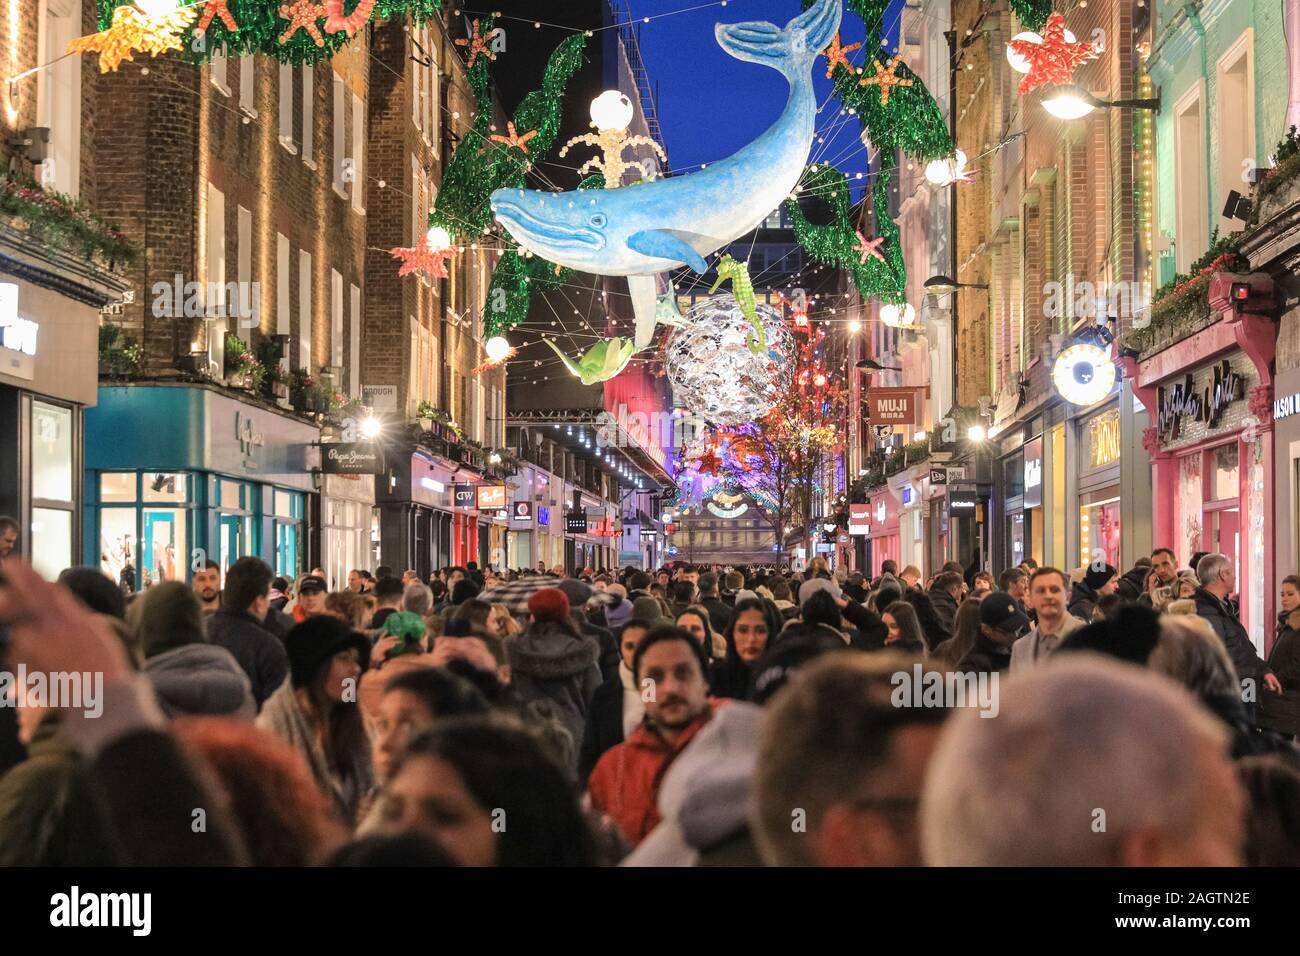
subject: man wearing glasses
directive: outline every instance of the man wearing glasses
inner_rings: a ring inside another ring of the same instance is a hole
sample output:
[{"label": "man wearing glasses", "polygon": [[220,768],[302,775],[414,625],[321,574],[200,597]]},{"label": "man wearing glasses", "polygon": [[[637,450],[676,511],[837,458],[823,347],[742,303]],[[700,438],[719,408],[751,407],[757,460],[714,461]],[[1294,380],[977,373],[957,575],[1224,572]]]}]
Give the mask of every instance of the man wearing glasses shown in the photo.
[{"label": "man wearing glasses", "polygon": [[1028,602],[1036,615],[1036,625],[1023,639],[1016,642],[1011,654],[1011,669],[1016,672],[1042,664],[1058,648],[1065,637],[1086,623],[1067,613],[1070,589],[1064,574],[1055,568],[1043,567],[1035,570],[1030,577]]},{"label": "man wearing glasses", "polygon": [[980,622],[979,633],[974,644],[955,669],[964,673],[1004,673],[1012,664],[1012,648],[1029,630],[1029,620],[1017,601],[1005,591],[997,591],[989,594],[980,602]]}]

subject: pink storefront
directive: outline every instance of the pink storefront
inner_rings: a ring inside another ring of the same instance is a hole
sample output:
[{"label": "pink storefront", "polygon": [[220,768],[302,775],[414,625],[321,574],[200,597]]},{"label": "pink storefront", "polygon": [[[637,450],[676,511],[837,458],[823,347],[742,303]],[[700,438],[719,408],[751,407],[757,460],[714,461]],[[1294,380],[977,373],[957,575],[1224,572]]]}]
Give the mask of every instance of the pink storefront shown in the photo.
[{"label": "pink storefront", "polygon": [[1139,363],[1127,359],[1121,360],[1153,422],[1142,439],[1151,458],[1153,491],[1153,545],[1174,548],[1181,568],[1198,552],[1220,552],[1234,559],[1242,620],[1262,654],[1272,639],[1275,601],[1274,546],[1274,456],[1272,367],[1277,327],[1267,312],[1272,308],[1271,283],[1265,276],[1251,276],[1250,312],[1230,303],[1231,283],[1244,277],[1219,274],[1211,284],[1210,305],[1220,319]]},{"label": "pink storefront", "polygon": [[873,578],[880,574],[882,562],[886,560],[898,561],[900,548],[899,525],[899,502],[892,490],[885,486],[870,496],[871,520],[869,537],[870,543],[870,570]]}]

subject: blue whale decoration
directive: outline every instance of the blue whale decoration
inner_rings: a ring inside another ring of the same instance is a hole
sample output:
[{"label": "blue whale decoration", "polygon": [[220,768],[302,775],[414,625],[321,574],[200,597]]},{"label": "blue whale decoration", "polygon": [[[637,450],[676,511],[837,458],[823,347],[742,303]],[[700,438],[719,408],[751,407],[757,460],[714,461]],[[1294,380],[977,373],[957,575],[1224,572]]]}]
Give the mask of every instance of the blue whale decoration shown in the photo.
[{"label": "blue whale decoration", "polygon": [[820,0],[782,28],[763,20],[714,27],[718,43],[731,57],[772,67],[785,77],[791,89],[783,113],[766,132],[731,156],[696,172],[609,190],[550,192],[498,188],[489,198],[497,219],[522,248],[553,262],[592,274],[627,277],[636,321],[635,345],[639,349],[651,343],[656,323],[656,274],[685,264],[701,274],[708,269],[704,257],[757,227],[795,189],[804,168],[815,131],[816,106],[811,75],[813,63],[840,27],[842,0]]}]

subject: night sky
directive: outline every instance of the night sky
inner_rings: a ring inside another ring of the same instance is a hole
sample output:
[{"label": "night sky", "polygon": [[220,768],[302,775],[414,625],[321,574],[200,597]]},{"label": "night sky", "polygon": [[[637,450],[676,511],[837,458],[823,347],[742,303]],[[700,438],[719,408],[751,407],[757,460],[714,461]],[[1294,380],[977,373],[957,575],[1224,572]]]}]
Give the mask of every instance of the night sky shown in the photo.
[{"label": "night sky", "polygon": [[[714,24],[764,19],[782,26],[800,11],[800,0],[728,0],[726,7],[715,3],[689,12],[673,13],[699,4],[699,0],[626,0],[635,19],[651,16],[651,23],[639,23],[641,52],[652,83],[658,83],[657,109],[672,169],[677,172],[725,158],[754,139],[776,120],[785,104],[788,86],[779,73],[759,65],[734,60],[719,48],[713,33]],[[824,108],[818,119],[818,133],[826,143],[814,143],[809,161],[831,162],[847,173],[857,188],[867,181],[853,181],[853,172],[867,172],[867,157],[856,118],[839,115],[838,101],[833,97],[831,81],[825,78],[825,60],[820,58],[814,72],[818,102]],[[862,42],[864,30],[860,20],[846,10],[841,27],[842,43]],[[891,55],[896,47],[901,0],[895,0],[885,18]],[[849,55],[852,62],[861,66],[865,52],[860,48]]]}]

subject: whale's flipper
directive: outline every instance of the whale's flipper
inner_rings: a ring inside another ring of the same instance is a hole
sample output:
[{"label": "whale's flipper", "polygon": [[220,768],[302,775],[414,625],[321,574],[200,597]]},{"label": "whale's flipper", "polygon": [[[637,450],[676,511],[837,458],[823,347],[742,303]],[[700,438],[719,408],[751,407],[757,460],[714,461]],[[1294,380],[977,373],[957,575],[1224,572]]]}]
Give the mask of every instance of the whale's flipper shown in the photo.
[{"label": "whale's flipper", "polygon": [[582,371],[578,365],[564,352],[558,347],[552,339],[543,339],[553,350],[560,359],[568,371],[576,377],[581,377]]},{"label": "whale's flipper", "polygon": [[698,273],[707,272],[707,265],[704,259],[697,251],[671,231],[656,229],[638,231],[627,239],[628,247],[641,254],[653,258],[661,258],[681,262],[688,265]]},{"label": "whale's flipper", "polygon": [[715,26],[715,35],[720,46],[730,55],[740,60],[762,64],[778,70],[790,80],[806,75],[813,61],[828,44],[839,28],[842,11],[842,0],[819,0],[816,4],[792,20],[782,29],[769,22],[757,21]]},{"label": "whale's flipper", "polygon": [[632,275],[627,277],[628,285],[635,318],[635,346],[638,351],[652,343],[657,321],[657,288],[655,275]]}]

